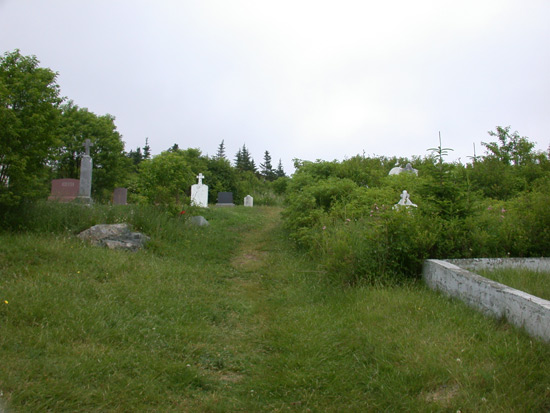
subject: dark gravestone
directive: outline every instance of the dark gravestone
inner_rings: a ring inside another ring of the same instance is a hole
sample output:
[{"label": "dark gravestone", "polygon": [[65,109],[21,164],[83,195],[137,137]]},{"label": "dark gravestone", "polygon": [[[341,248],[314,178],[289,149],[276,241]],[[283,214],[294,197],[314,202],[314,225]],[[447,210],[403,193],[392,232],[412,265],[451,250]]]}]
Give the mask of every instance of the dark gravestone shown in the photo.
[{"label": "dark gravestone", "polygon": [[127,188],[115,188],[113,194],[113,205],[127,205]]},{"label": "dark gravestone", "polygon": [[70,202],[77,198],[79,194],[79,179],[56,179],[52,181],[51,195],[47,199],[60,202]]},{"label": "dark gravestone", "polygon": [[216,206],[234,206],[233,199],[233,193],[231,192],[219,192]]}]

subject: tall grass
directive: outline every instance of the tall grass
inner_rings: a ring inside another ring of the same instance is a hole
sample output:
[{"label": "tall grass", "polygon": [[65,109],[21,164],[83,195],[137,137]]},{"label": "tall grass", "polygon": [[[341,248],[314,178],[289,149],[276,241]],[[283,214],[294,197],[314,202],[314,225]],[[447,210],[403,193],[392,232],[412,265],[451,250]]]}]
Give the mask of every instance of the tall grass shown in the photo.
[{"label": "tall grass", "polygon": [[[180,216],[134,210],[134,216],[142,214],[133,224],[153,237],[149,248],[133,254],[88,246],[72,236],[82,225],[68,224],[60,231],[43,230],[0,234],[0,403],[18,412],[55,411],[228,411],[547,411],[550,407],[550,347],[499,321],[489,319],[412,281],[399,286],[344,288],[332,282],[316,264],[292,249],[285,232],[280,229],[277,209],[237,207],[202,211],[212,225],[200,228],[187,226]],[[95,219],[110,212],[88,211]]]},{"label": "tall grass", "polygon": [[479,274],[485,277],[511,287],[528,293],[547,300],[550,300],[550,273],[542,271],[535,271],[524,269],[518,269],[504,268],[506,269],[482,270],[478,271]]}]

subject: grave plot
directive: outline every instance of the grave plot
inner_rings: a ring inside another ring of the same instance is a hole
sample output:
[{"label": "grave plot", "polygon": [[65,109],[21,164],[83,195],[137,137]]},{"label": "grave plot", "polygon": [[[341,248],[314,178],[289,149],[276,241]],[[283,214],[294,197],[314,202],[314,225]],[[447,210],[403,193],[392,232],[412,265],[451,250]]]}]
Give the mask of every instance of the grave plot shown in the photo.
[{"label": "grave plot", "polygon": [[441,260],[426,260],[423,270],[423,279],[430,288],[441,291],[450,296],[458,298],[467,304],[489,315],[499,318],[505,317],[510,323],[518,327],[523,328],[531,335],[550,343],[550,301],[527,293],[489,279],[470,271],[476,271],[501,268],[514,269],[521,268],[534,271],[550,271],[550,259],[546,258],[536,259],[511,259],[458,259],[445,261]]}]

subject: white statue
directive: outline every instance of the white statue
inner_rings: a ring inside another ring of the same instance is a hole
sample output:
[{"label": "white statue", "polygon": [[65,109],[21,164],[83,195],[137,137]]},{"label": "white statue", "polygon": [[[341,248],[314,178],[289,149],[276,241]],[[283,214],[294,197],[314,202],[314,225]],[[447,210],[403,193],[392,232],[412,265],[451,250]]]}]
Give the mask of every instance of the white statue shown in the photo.
[{"label": "white statue", "polygon": [[399,206],[403,206],[410,207],[408,206],[416,207],[418,206],[410,201],[410,196],[406,190],[404,190],[400,196],[401,199],[400,200],[394,207],[394,209],[398,207]]},{"label": "white statue", "polygon": [[409,173],[413,173],[418,176],[418,170],[414,169],[410,163],[407,163],[405,167],[404,168],[397,165],[393,168],[390,170],[389,175],[398,175],[405,172]]}]

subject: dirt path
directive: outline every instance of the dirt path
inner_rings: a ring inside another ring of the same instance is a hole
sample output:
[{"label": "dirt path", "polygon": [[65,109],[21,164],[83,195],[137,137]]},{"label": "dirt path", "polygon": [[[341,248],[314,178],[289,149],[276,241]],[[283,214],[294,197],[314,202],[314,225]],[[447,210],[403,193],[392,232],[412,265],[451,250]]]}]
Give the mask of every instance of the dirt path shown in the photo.
[{"label": "dirt path", "polygon": [[270,236],[276,226],[280,224],[280,208],[264,208],[265,224],[260,230],[248,232],[245,236],[239,250],[230,263],[237,270],[245,272],[252,272],[257,271],[265,265],[269,257],[270,243]]}]

